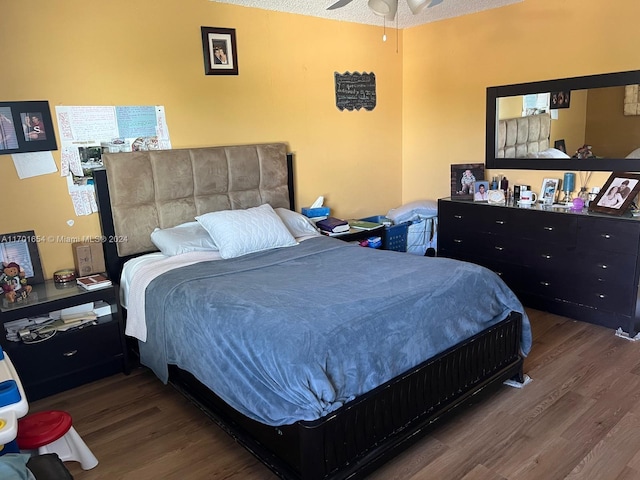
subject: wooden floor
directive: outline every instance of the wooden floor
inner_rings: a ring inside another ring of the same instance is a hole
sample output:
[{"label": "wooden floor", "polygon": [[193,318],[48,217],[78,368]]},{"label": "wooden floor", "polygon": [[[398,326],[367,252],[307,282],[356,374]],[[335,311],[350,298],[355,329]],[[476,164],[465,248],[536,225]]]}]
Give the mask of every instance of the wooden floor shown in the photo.
[{"label": "wooden floor", "polygon": [[[535,345],[525,363],[525,372],[534,380],[523,389],[505,387],[489,398],[447,422],[372,475],[371,480],[418,479],[443,480],[544,480],[567,479],[620,480],[640,479],[640,344],[615,337],[612,330],[552,315],[530,310]],[[95,469],[85,472],[74,462],[66,463],[76,480],[215,479],[244,480],[277,478],[169,386],[165,386],[145,369],[137,369],[129,376],[119,375],[32,403],[31,412],[54,408],[70,411],[75,427],[100,461]]]}]

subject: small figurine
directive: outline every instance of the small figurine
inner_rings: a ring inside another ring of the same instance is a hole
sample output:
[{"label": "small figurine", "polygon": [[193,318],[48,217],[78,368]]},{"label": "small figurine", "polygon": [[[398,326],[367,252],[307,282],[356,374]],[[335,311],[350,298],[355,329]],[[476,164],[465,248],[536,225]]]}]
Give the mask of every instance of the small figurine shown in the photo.
[{"label": "small figurine", "polygon": [[24,270],[20,268],[18,264],[14,262],[7,263],[9,264],[2,263],[2,271],[0,274],[0,285],[8,302],[12,303],[26,299],[33,288],[26,282]]}]

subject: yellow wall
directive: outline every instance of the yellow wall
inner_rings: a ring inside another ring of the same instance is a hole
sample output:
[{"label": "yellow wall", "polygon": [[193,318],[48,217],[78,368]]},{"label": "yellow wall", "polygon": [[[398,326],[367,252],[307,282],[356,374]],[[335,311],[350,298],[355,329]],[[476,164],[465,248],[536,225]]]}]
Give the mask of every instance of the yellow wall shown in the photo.
[{"label": "yellow wall", "polygon": [[624,86],[599,89],[589,93],[587,117],[586,143],[592,145],[594,154],[605,157],[614,158],[623,158],[640,146],[640,116],[625,116],[623,112],[624,94]]},{"label": "yellow wall", "polygon": [[[220,4],[206,0],[100,0],[67,0],[63,2],[32,0],[28,2],[2,2],[0,37],[0,62],[3,74],[0,90],[1,101],[49,100],[53,114],[55,105],[164,105],[173,148],[284,141],[296,157],[297,207],[308,205],[319,195],[325,195],[327,203],[338,216],[364,216],[382,214],[401,203],[401,178],[402,38],[396,51],[395,31],[387,28],[388,42],[382,43],[382,28]],[[66,182],[57,173],[19,181],[9,155],[0,156],[0,182],[12,201],[10,207],[0,212],[0,233],[34,230],[38,236],[72,236],[99,235],[98,216],[76,217],[66,191]],[[236,28],[239,76],[204,76],[200,26]],[[335,105],[334,72],[375,72],[377,85],[377,107],[372,111],[339,111]],[[45,242],[39,245],[46,276],[50,278],[55,270],[73,265],[70,244]],[[72,228],[66,224],[69,219],[76,221]],[[53,154],[59,167],[59,151]]]},{"label": "yellow wall", "polygon": [[[338,216],[361,216],[383,213],[400,203],[422,198],[433,199],[449,195],[450,164],[484,162],[485,130],[485,94],[488,86],[635,69],[639,69],[637,21],[639,10],[636,0],[619,0],[613,4],[575,0],[528,0],[505,7],[407,29],[400,35],[398,53],[392,28],[387,43],[381,41],[382,28],[227,5],[203,0],[145,0],[129,1],[65,0],[63,9],[60,2],[33,0],[26,2],[2,2],[0,37],[3,78],[0,84],[0,101],[48,100],[53,110],[55,105],[165,105],[173,148],[278,141],[287,142],[296,156],[297,203],[302,207],[323,193]],[[0,213],[0,233],[34,229],[39,235],[83,236],[99,234],[98,216],[75,217],[64,182],[56,173],[19,181],[9,156],[0,156],[0,178],[5,192],[22,199],[23,205],[6,208]],[[240,76],[204,76],[199,26],[236,28]],[[364,71],[376,73],[378,102],[375,111],[341,112],[335,107],[333,72]],[[40,244],[46,276],[73,263],[69,245],[58,243]],[[487,172],[487,176],[505,174],[512,183],[539,185],[544,177],[561,177],[562,172],[526,171]],[[608,173],[594,174],[589,185],[603,185]]]},{"label": "yellow wall", "polygon": [[[550,79],[640,69],[640,62],[637,47],[640,37],[637,27],[637,20],[640,10],[637,0],[619,0],[613,3],[587,2],[580,0],[526,0],[509,6],[404,30],[403,89],[403,201],[449,196],[450,164],[484,162],[485,136],[485,100],[487,87]],[[562,178],[563,172],[507,170],[486,172],[486,178],[502,173],[513,183],[541,186],[544,177]],[[609,173],[594,173],[588,186],[601,186]]]}]

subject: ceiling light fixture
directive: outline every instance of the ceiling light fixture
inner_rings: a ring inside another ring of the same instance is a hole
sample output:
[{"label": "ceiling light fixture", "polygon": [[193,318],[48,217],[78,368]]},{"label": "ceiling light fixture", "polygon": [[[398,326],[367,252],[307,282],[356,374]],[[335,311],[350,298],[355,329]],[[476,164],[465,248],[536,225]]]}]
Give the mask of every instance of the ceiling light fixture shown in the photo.
[{"label": "ceiling light fixture", "polygon": [[369,0],[368,3],[369,8],[376,14],[383,17],[387,20],[393,20],[396,14],[398,5],[398,0]]},{"label": "ceiling light fixture", "polygon": [[429,4],[429,0],[407,0],[407,3],[411,11],[414,15],[419,13],[421,11]]}]

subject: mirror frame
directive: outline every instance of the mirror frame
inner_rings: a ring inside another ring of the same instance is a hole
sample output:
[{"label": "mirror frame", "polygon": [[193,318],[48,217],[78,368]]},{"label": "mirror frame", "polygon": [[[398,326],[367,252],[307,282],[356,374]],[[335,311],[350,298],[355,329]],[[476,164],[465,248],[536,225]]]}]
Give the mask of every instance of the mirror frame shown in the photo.
[{"label": "mirror frame", "polygon": [[529,94],[617,86],[635,84],[640,84],[640,70],[630,71],[534,82],[491,87],[487,87],[486,108],[486,149],[485,164],[487,169],[553,170],[594,171],[640,171],[640,159],[593,158],[587,159],[572,158],[568,159],[514,158],[496,158],[498,111],[498,105],[497,100],[501,97],[517,96]]}]

